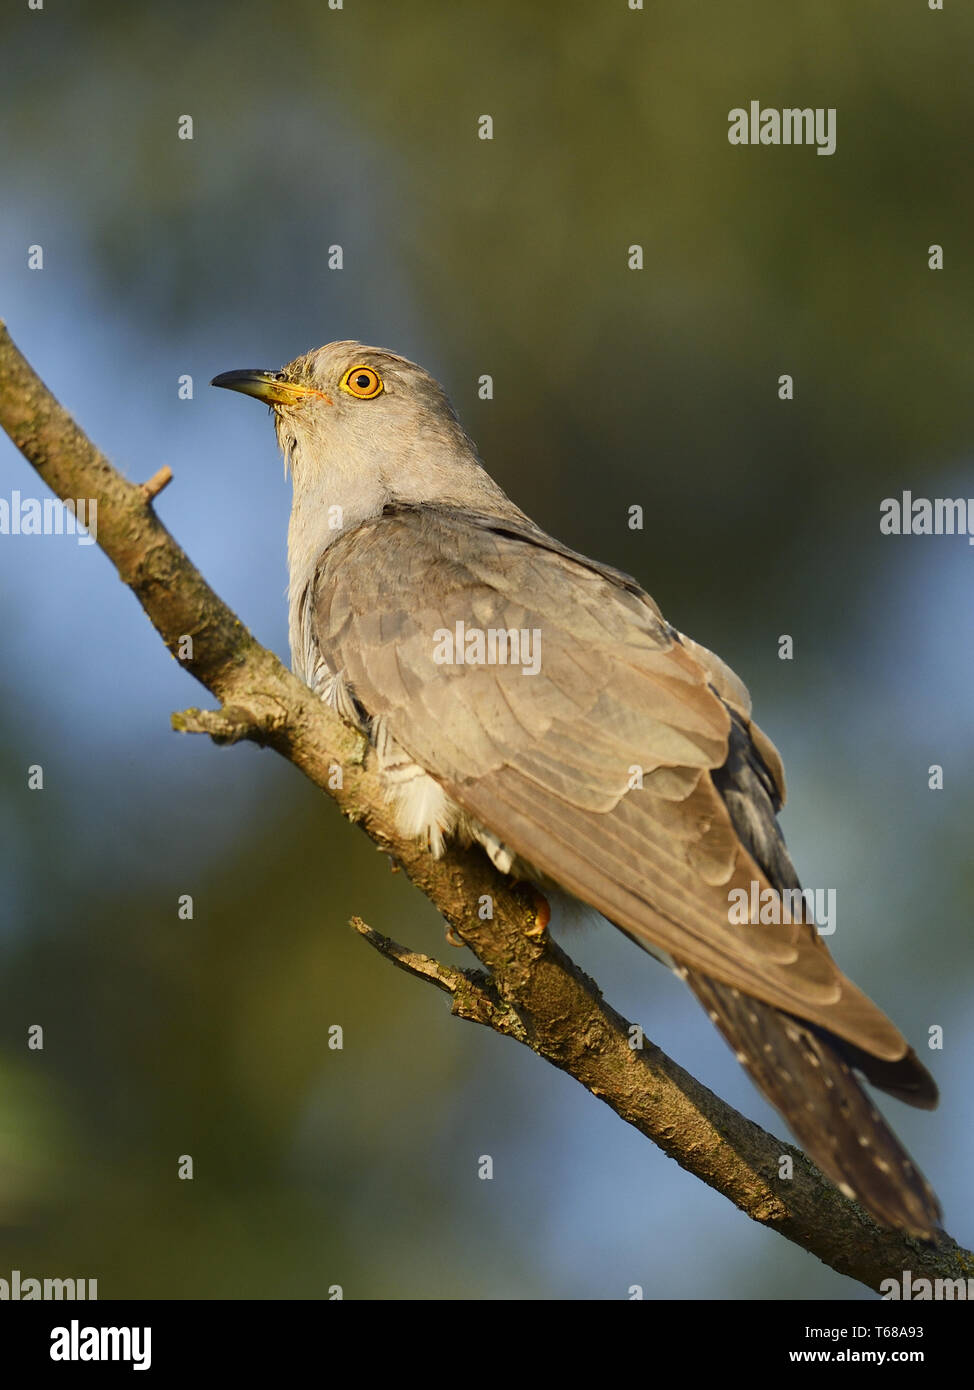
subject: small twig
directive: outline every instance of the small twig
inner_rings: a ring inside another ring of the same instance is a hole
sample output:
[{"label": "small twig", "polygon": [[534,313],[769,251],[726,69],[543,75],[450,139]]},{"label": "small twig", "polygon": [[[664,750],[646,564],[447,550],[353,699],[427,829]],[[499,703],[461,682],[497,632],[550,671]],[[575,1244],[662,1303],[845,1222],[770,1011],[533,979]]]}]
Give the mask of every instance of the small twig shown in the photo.
[{"label": "small twig", "polygon": [[220,709],[206,710],[194,707],[172,714],[170,718],[171,726],[175,732],[205,734],[218,744],[228,745],[247,739],[261,743],[267,729],[247,712],[236,707],[226,706]]},{"label": "small twig", "polygon": [[526,1031],[514,1011],[502,1001],[489,974],[481,970],[464,970],[447,965],[425,954],[413,951],[374,930],[359,917],[350,918],[350,925],[380,954],[406,973],[426,981],[452,997],[452,1014],[458,1017],[487,1026],[500,1033],[527,1043]]},{"label": "small twig", "polygon": [[141,490],[146,502],[151,502],[172,481],[173,475],[171,468],[167,465],[163,465],[153,476],[141,485]]},{"label": "small twig", "polygon": [[353,916],[349,921],[354,930],[381,954],[405,972],[434,984],[438,988],[449,994],[455,993],[464,977],[462,971],[448,966],[424,954],[412,951],[373,929],[358,916]]}]

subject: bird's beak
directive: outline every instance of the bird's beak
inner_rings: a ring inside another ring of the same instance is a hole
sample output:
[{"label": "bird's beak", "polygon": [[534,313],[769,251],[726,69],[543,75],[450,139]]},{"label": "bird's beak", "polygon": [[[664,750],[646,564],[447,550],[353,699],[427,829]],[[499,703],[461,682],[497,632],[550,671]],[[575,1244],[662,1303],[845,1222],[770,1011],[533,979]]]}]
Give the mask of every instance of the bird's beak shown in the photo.
[{"label": "bird's beak", "polygon": [[280,404],[293,405],[304,397],[313,396],[323,400],[328,404],[334,404],[327,394],[312,387],[280,379],[278,373],[257,369],[241,369],[223,373],[212,379],[210,385],[237,391],[254,397],[270,405]]}]

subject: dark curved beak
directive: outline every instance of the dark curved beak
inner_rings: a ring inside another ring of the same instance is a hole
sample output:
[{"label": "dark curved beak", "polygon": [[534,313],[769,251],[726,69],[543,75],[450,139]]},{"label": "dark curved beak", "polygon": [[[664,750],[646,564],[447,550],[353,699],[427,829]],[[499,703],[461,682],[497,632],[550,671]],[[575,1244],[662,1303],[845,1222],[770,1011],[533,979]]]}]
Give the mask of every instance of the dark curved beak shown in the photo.
[{"label": "dark curved beak", "polygon": [[332,405],[331,398],[317,389],[284,379],[280,373],[259,369],[239,369],[220,374],[213,378],[210,385],[228,389],[252,396],[268,405],[283,404],[292,405],[302,398],[311,394]]}]

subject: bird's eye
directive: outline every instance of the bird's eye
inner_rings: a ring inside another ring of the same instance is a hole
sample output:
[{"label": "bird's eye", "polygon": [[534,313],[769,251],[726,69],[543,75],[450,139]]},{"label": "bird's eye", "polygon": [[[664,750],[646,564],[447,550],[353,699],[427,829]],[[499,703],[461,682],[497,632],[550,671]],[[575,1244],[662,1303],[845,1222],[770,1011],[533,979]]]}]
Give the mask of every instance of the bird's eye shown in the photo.
[{"label": "bird's eye", "polygon": [[275,379],[279,381],[287,381],[287,374],[282,371],[278,372],[274,374]]},{"label": "bird's eye", "polygon": [[375,397],[383,391],[383,383],[381,377],[373,368],[365,365],[357,365],[349,369],[342,378],[340,384],[342,389],[360,399],[370,399]]}]

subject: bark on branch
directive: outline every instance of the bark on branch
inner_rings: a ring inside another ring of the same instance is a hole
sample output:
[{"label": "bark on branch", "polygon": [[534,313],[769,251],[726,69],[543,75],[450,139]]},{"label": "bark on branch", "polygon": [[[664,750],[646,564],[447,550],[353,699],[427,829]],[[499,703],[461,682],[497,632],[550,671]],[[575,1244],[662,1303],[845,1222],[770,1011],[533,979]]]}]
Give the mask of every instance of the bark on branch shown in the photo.
[{"label": "bark on branch", "polygon": [[[175,730],[206,733],[221,743],[249,739],[275,749],[338,803],[341,811],[393,857],[485,967],[485,972],[462,971],[409,951],[355,920],[356,928],[378,951],[403,969],[449,993],[454,1013],[516,1039],[570,1075],[689,1171],[733,1201],[747,1215],[871,1288],[908,1267],[915,1278],[974,1278],[974,1257],[945,1234],[935,1246],[880,1228],[858,1205],[842,1196],[798,1150],[763,1131],[701,1085],[646,1039],[641,1049],[630,1047],[630,1026],[537,923],[534,894],[502,877],[479,851],[452,849],[437,862],[416,841],[402,840],[367,757],[366,743],[253,637],[209,586],[156,516],[151,501],[168,479],[161,473],[141,486],[124,479],[90,441],[37,377],[0,323],[0,425],[59,498],[97,498],[97,542],[140,602],[169,650],[220,702],[216,710],[189,709],[172,717]],[[794,1161],[794,1175],[787,1182],[778,1178],[780,1158],[787,1153]],[[481,920],[476,909],[485,894],[493,901],[493,920]],[[341,788],[329,786],[329,769],[342,767]],[[192,637],[192,656],[181,659],[186,637]]]}]

